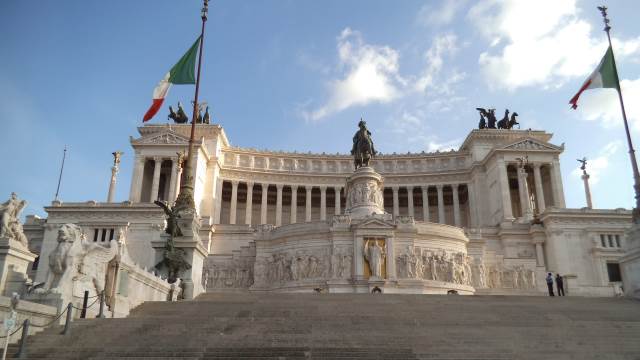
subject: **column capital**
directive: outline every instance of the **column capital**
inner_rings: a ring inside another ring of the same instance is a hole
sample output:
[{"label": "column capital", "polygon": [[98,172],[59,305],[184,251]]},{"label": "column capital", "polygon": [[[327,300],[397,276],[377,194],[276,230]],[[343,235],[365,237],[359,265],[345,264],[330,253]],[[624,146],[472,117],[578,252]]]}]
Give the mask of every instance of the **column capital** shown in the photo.
[{"label": "column capital", "polygon": [[304,186],[306,191],[307,192],[311,193],[310,192],[312,191],[313,187],[312,185],[306,185]]},{"label": "column capital", "polygon": [[239,183],[239,180],[232,180],[230,181],[232,185],[232,186],[237,187]]},{"label": "column capital", "polygon": [[298,185],[290,185],[292,191],[297,191],[298,187]]},{"label": "column capital", "polygon": [[436,184],[435,187],[439,190],[437,191],[441,191],[443,189],[444,185],[445,184]]},{"label": "column capital", "polygon": [[269,183],[260,183],[261,187],[263,190],[268,189],[269,185]]},{"label": "column capital", "polygon": [[536,169],[540,169],[540,167],[544,164],[539,162],[535,162],[533,163],[532,164],[533,168]]},{"label": "column capital", "polygon": [[428,185],[425,185],[421,186],[422,191],[424,192],[428,192],[428,188],[431,186]]},{"label": "column capital", "polygon": [[340,186],[334,186],[333,188],[337,191],[342,191],[340,190],[344,187]]},{"label": "column capital", "polygon": [[458,183],[454,183],[450,184],[450,185],[452,189],[453,190],[457,192],[458,190],[458,188],[460,184]]},{"label": "column capital", "polygon": [[398,192],[399,190],[399,185],[394,185],[392,186],[391,187],[392,191],[394,192]]},{"label": "column capital", "polygon": [[254,182],[252,181],[247,181],[246,184],[248,188],[252,188],[254,186]]},{"label": "column capital", "polygon": [[283,189],[284,185],[285,184],[276,184],[276,186],[277,190],[281,191]]},{"label": "column capital", "polygon": [[408,185],[404,187],[408,190],[406,191],[412,191],[414,188],[414,186],[412,185]]},{"label": "column capital", "polygon": [[163,160],[163,157],[159,156],[154,156],[153,159],[154,161],[158,162]]},{"label": "column capital", "polygon": [[327,186],[323,185],[319,186],[319,187],[321,191],[322,192],[326,192]]}]

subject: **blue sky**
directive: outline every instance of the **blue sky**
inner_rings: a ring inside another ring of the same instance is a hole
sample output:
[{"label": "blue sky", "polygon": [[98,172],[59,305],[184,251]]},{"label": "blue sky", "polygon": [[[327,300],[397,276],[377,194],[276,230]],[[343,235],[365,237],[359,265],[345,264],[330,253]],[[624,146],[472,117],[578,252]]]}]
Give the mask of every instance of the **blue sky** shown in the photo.
[{"label": "blue sky", "polygon": [[[505,108],[517,111],[523,128],[543,129],[554,134],[553,143],[567,146],[561,158],[567,206],[580,207],[586,205],[575,159],[585,156],[590,159],[594,205],[602,208],[631,207],[633,203],[632,177],[617,98],[614,90],[593,90],[582,95],[579,110],[571,111],[567,103],[604,54],[606,38],[596,6],[601,4],[590,0],[508,1],[489,0],[405,1],[239,1],[221,0],[211,2],[205,42],[201,97],[211,105],[214,121],[224,127],[233,145],[275,150],[346,153],[360,116],[368,122],[378,150],[388,154],[456,148],[479,120],[475,107],[495,107],[500,115]],[[125,151],[117,192],[118,202],[128,197],[132,160],[129,136],[137,136],[136,128],[151,101],[153,87],[194,41],[200,31],[199,1],[7,1],[0,1],[0,118],[2,125],[3,174],[0,178],[0,196],[6,198],[12,190],[30,202],[25,212],[45,215],[42,207],[53,199],[64,144],[69,148],[60,196],[63,201],[106,200],[113,150]],[[634,139],[640,142],[640,28],[635,17],[640,5],[631,0],[609,2],[615,50]],[[194,86],[173,86],[165,105],[191,101]],[[166,108],[151,122],[165,122]]]}]

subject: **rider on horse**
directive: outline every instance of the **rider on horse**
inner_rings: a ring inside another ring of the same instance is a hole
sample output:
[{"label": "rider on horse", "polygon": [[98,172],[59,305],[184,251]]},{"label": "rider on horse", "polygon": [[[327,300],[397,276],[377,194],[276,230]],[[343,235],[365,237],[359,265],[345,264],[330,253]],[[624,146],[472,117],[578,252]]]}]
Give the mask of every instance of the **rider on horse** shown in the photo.
[{"label": "rider on horse", "polygon": [[360,129],[353,137],[353,147],[350,154],[354,155],[354,165],[356,169],[365,166],[369,166],[369,161],[373,156],[377,154],[374,148],[373,142],[371,138],[371,133],[366,127],[366,122],[361,119],[358,125]]}]

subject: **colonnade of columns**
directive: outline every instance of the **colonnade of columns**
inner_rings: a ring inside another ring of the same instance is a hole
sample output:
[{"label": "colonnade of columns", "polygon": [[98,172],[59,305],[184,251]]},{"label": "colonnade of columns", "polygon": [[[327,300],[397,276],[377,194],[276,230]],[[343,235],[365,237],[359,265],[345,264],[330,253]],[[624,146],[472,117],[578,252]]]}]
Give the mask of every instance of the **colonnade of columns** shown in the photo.
[{"label": "colonnade of columns", "polygon": [[[306,193],[305,204],[305,221],[310,222],[312,218],[312,191],[314,187],[320,189],[320,220],[327,220],[327,191],[333,191],[335,200],[334,211],[336,215],[341,213],[341,201],[342,186],[336,186],[330,187],[324,186],[302,185],[286,185],[291,189],[290,216],[289,223],[294,223],[298,222],[298,188],[304,188]],[[283,194],[284,184],[279,184],[259,183],[261,191],[260,216],[260,224],[267,224],[268,210],[268,190],[270,185],[276,186],[276,194],[275,225],[280,227],[283,223]],[[238,187],[240,182],[236,180],[226,181],[231,183],[231,195],[229,211],[229,224],[237,224],[238,200]],[[245,205],[245,212],[244,223],[248,225],[252,225],[253,205],[253,190],[256,185],[252,182],[245,182],[247,189]],[[214,221],[219,224],[221,219],[221,210],[216,215]],[[219,192],[216,201],[221,202],[223,193]],[[218,204],[217,208],[222,209],[222,205]]]},{"label": "colonnade of columns", "polygon": [[[555,160],[550,163],[540,163],[536,162],[527,164],[533,171],[533,190],[529,186],[529,175],[527,168],[514,163],[510,163],[500,159],[498,162],[498,167],[502,196],[503,215],[505,219],[514,218],[513,212],[510,185],[509,186],[508,166],[511,165],[516,167],[517,174],[518,192],[520,207],[520,215],[524,217],[532,216],[533,212],[532,206],[535,206],[538,213],[544,212],[545,208],[550,205],[562,208],[565,208],[565,203],[559,161]],[[541,171],[543,167],[548,167],[552,204],[547,204],[545,198],[545,191]]]},{"label": "colonnade of columns", "polygon": [[[461,184],[443,184],[412,186],[391,186],[393,204],[392,209],[394,216],[400,216],[400,205],[399,192],[401,188],[407,189],[407,213],[409,216],[416,217],[416,212],[414,202],[414,191],[420,191],[422,195],[422,220],[428,222],[434,222],[446,224],[444,190],[445,186],[451,187],[453,214],[453,225],[460,227],[463,226],[460,204],[459,188]],[[429,191],[430,187],[435,187],[437,194],[437,216],[432,216],[430,212]],[[468,202],[470,211],[471,197],[471,187],[468,183],[463,185],[467,188],[469,200]]]},{"label": "colonnade of columns", "polygon": [[[218,211],[214,218],[216,224],[225,223],[234,224],[244,223],[245,225],[274,223],[277,227],[286,222],[283,218],[285,212],[289,213],[288,223],[311,222],[312,216],[321,221],[327,220],[329,216],[328,195],[333,195],[333,214],[342,214],[343,186],[290,185],[246,182],[246,198],[244,202],[244,220],[238,218],[239,209],[238,190],[241,182],[237,180],[224,180],[222,184],[226,184],[225,206],[221,205],[223,200],[222,185],[216,197]],[[474,223],[471,213],[472,197],[472,186],[466,184],[444,184],[413,186],[390,186],[393,196],[392,213],[396,216],[400,215],[400,199],[399,192],[401,188],[407,189],[406,208],[409,216],[416,217],[416,206],[414,202],[414,193],[419,198],[420,190],[422,194],[422,220],[446,224],[445,216],[445,187],[450,187],[451,191],[447,190],[447,197],[452,203],[450,208],[453,214],[453,226],[464,226],[461,205],[460,189],[467,189],[467,195],[465,205],[469,207],[470,223]],[[429,188],[437,190],[437,200],[435,205],[438,211],[434,214],[430,214],[429,193]],[[254,203],[254,190],[258,186],[260,191],[262,201]],[[286,187],[290,192],[290,200],[287,204],[283,204],[283,194]],[[304,211],[299,214],[298,207],[299,196],[304,196]],[[256,223],[253,219],[255,206],[259,206],[260,221]],[[273,200],[273,187],[275,187],[275,215]],[[222,211],[226,214],[228,209],[228,213],[222,222]],[[304,221],[298,218],[304,212]],[[271,200],[269,200],[269,189],[271,185],[271,192]],[[312,198],[316,203],[312,207]],[[312,196],[315,187],[315,197]]]},{"label": "colonnade of columns", "polygon": [[[135,162],[133,170],[130,198],[131,202],[140,202],[144,200],[151,202],[160,199],[171,201],[177,197],[179,190],[180,182],[179,180],[181,175],[182,169],[179,163],[178,157],[167,157],[157,156],[151,157],[137,156]],[[170,180],[169,180],[167,197],[165,199],[164,194],[160,194],[160,180],[162,165],[165,161],[171,161],[171,169],[169,174]],[[145,164],[151,161],[153,164],[153,170],[150,181],[151,181],[149,188],[144,186],[145,181]]]}]

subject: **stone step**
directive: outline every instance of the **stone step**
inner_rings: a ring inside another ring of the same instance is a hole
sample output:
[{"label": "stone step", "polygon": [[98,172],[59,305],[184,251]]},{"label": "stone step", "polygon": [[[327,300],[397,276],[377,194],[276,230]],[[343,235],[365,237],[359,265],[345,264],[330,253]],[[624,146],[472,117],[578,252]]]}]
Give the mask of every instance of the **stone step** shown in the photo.
[{"label": "stone step", "polygon": [[128,319],[81,319],[73,322],[70,336],[60,336],[61,327],[50,328],[26,340],[30,358],[104,359],[393,359],[517,359],[562,358],[565,354],[572,359],[619,358],[640,359],[640,303],[623,299],[565,298],[502,296],[462,296],[335,294],[280,294],[227,293],[223,294],[206,294],[191,302],[148,302],[135,309]]}]

